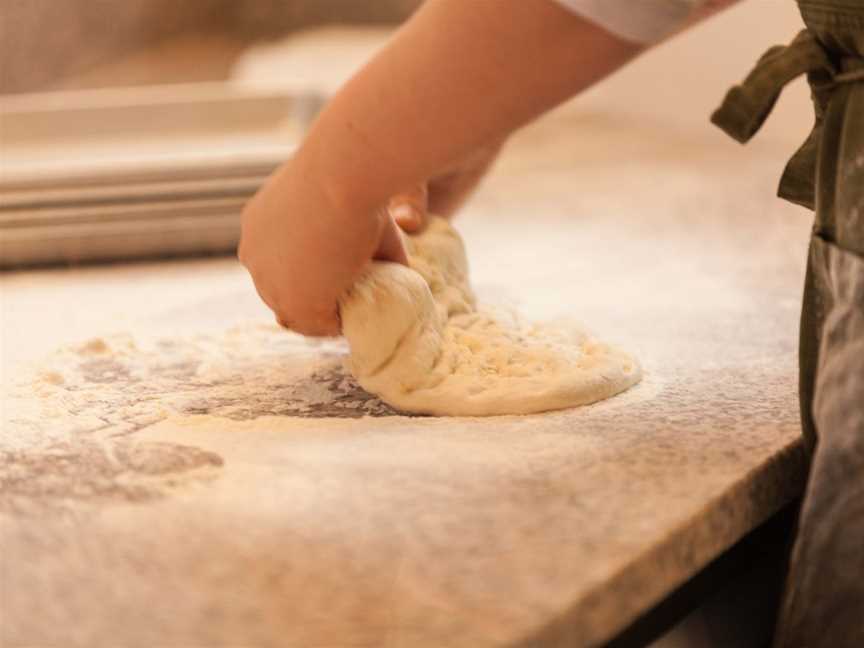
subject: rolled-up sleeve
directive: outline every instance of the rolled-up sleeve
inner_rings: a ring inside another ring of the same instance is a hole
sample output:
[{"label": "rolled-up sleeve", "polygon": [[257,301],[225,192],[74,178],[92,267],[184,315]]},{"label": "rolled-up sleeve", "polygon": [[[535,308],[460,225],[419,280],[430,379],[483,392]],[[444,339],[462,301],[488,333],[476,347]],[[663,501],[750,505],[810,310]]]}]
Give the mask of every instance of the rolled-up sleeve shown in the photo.
[{"label": "rolled-up sleeve", "polygon": [[642,44],[650,44],[658,41],[678,28],[684,23],[695,9],[704,4],[707,0],[552,0],[620,38]]}]

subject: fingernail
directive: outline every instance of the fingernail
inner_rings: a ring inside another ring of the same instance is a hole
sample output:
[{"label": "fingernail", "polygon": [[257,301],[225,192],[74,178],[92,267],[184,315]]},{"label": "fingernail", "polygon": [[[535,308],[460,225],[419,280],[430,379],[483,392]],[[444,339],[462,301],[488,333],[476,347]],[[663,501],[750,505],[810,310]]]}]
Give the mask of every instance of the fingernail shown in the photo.
[{"label": "fingernail", "polygon": [[419,216],[415,208],[408,204],[401,204],[392,208],[390,212],[392,217],[397,220],[407,220],[416,221],[419,217]]}]

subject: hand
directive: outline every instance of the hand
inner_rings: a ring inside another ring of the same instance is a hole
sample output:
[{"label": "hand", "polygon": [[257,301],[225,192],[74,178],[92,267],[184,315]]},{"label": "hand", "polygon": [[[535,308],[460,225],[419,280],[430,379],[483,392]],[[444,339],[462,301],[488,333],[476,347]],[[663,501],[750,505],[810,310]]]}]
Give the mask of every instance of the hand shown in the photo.
[{"label": "hand", "polygon": [[430,213],[447,217],[456,210],[472,192],[498,154],[500,142],[475,153],[425,184],[394,197],[385,210],[364,208],[339,195],[306,169],[301,158],[292,159],[273,174],[246,206],[241,219],[241,240],[237,256],[248,270],[259,294],[285,328],[310,336],[334,336],[340,333],[338,300],[353,284],[367,263],[374,259],[407,264],[407,256],[399,228],[410,234],[423,229]]},{"label": "hand", "polygon": [[499,140],[492,145],[479,150],[441,174],[433,178],[427,183],[393,197],[388,204],[388,212],[402,230],[408,233],[414,233],[423,229],[430,213],[438,216],[449,217],[468,199],[494,162],[504,142]]},{"label": "hand", "polygon": [[334,336],[340,333],[338,300],[353,284],[368,262],[374,258],[408,264],[401,235],[393,219],[382,209],[369,209],[352,205],[331,191],[295,157],[276,171],[245,207],[241,220],[241,239],[238,251],[239,260],[249,271],[259,295],[271,309],[282,326],[308,336]]}]

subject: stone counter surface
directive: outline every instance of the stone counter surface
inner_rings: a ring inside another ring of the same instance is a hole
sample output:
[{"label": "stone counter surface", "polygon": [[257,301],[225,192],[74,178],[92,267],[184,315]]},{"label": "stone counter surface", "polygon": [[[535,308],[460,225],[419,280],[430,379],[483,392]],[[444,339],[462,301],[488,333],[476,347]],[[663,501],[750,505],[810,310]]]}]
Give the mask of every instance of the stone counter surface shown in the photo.
[{"label": "stone counter surface", "polygon": [[478,419],[403,417],[359,390],[340,368],[340,343],[312,344],[274,328],[237,263],[222,259],[7,274],[1,277],[5,413],[0,448],[0,645],[5,647],[272,646],[281,648],[594,646],[608,639],[800,492],[803,480],[796,398],[796,337],[809,214],[775,200],[773,190],[786,150],[773,144],[744,151],[710,133],[689,136],[567,110],[520,135],[460,222],[480,299],[517,306],[531,319],[576,318],[602,338],[637,353],[645,368],[644,382],[619,397],[588,407],[534,416]]}]

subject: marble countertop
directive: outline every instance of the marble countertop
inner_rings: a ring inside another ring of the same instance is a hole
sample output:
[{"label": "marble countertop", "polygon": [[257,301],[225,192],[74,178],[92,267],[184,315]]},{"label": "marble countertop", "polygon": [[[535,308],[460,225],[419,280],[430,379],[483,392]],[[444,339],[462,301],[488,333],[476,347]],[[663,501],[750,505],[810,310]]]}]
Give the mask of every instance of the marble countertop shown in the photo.
[{"label": "marble countertop", "polygon": [[768,144],[745,151],[712,133],[676,134],[596,115],[565,111],[521,134],[460,221],[480,299],[516,305],[531,318],[574,317],[604,339],[636,352],[645,367],[645,381],[620,397],[592,406],[538,416],[477,419],[402,417],[360,392],[339,368],[339,344],[312,345],[274,328],[241,269],[230,258],[19,273],[0,276],[6,415],[0,446],[1,617],[3,645],[80,646],[226,645],[298,647],[589,646],[607,640],[798,494],[804,482],[796,398],[796,340],[809,214],[773,198],[786,148]]}]

